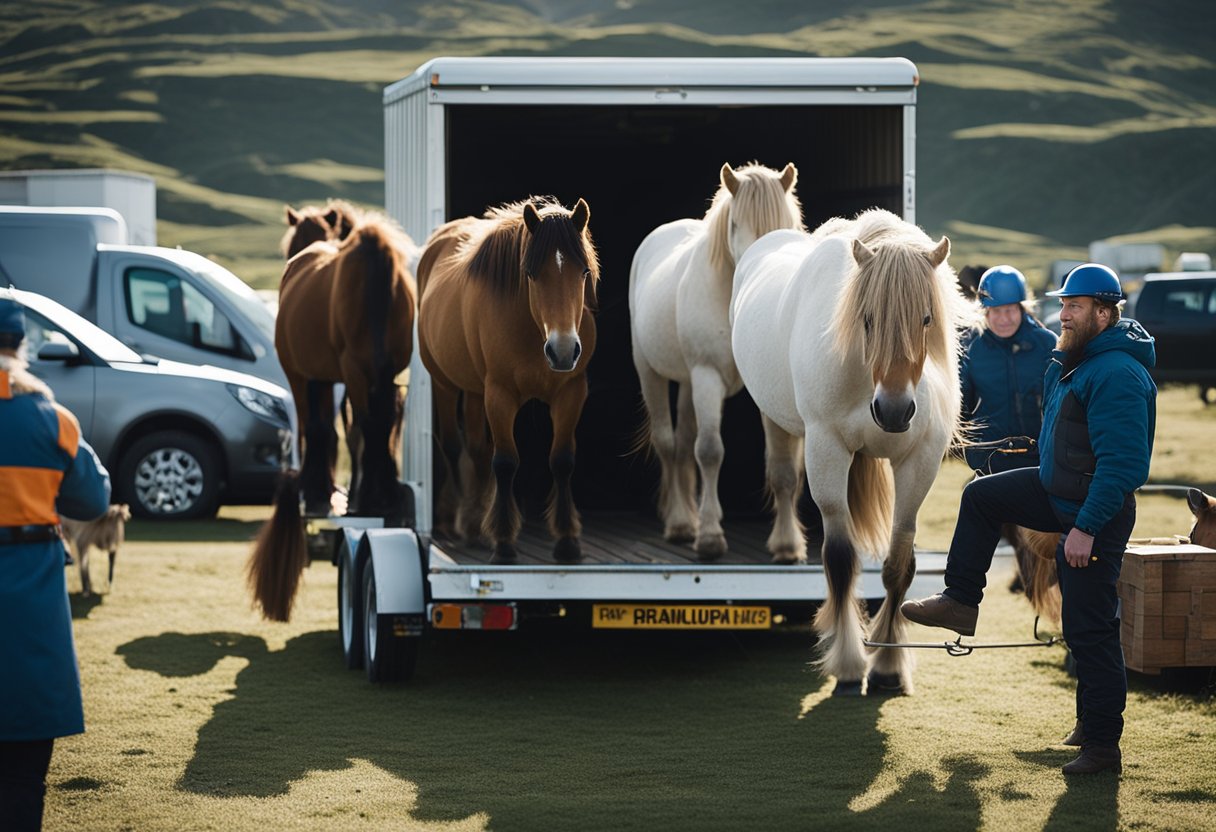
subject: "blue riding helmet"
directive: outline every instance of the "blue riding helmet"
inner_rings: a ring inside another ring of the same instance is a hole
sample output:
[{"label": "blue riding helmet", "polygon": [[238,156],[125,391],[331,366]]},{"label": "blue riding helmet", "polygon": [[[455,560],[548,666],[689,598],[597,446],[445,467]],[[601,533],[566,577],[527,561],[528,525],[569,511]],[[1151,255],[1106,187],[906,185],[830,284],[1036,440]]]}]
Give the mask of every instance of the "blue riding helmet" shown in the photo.
[{"label": "blue riding helmet", "polygon": [[1079,296],[1090,296],[1105,302],[1114,303],[1124,299],[1119,278],[1115,271],[1104,265],[1093,263],[1086,263],[1075,267],[1066,276],[1063,285],[1059,290],[1045,293],[1049,296],[1065,298]]},{"label": "blue riding helmet", "polygon": [[986,270],[981,277],[978,286],[978,296],[983,307],[993,307],[1019,303],[1027,299],[1026,281],[1021,272],[1009,265],[999,265]]},{"label": "blue riding helmet", "polygon": [[7,340],[21,341],[25,333],[25,323],[23,306],[15,301],[8,298],[0,298],[0,335],[8,336]]}]

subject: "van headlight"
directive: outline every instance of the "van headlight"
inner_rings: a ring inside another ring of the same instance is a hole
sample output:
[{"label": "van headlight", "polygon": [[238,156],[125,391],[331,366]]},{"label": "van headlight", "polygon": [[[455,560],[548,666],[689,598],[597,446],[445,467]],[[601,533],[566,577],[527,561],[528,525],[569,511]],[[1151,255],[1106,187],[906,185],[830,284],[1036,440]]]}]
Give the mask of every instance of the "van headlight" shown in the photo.
[{"label": "van headlight", "polygon": [[248,387],[228,383],[227,389],[246,409],[259,416],[278,425],[288,427],[290,423],[285,401],[279,397]]}]

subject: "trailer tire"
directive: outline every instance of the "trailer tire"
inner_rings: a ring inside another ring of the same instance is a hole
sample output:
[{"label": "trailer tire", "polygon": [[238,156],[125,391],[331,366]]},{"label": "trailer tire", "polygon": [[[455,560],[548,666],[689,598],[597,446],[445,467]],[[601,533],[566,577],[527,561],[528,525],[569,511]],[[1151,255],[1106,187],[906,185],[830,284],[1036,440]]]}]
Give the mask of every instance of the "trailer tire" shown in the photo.
[{"label": "trailer tire", "polygon": [[364,647],[362,631],[362,601],[363,587],[357,569],[353,567],[350,558],[340,554],[338,564],[338,607],[339,639],[343,654],[344,665],[348,669],[353,670],[362,668],[364,664]]},{"label": "trailer tire", "polygon": [[393,614],[378,614],[374,564],[369,559],[363,568],[362,595],[363,621],[363,642],[364,664],[369,681],[376,683],[405,681],[412,678],[417,662],[420,636],[397,636],[394,632]]}]

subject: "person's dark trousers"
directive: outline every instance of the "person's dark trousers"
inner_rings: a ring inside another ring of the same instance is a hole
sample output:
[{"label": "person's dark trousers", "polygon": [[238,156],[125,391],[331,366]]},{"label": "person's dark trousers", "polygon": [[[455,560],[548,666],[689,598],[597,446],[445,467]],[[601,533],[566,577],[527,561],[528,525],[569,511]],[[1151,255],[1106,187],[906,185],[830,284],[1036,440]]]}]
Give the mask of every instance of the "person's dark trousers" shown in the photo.
[{"label": "person's dark trousers", "polygon": [[[1118,514],[1100,530],[1094,541],[1093,553],[1098,559],[1084,568],[1069,567],[1063,559],[1063,536],[1055,556],[1061,589],[1063,636],[1077,664],[1077,716],[1081,719],[1087,744],[1116,746],[1121,735],[1127,684],[1120,638],[1116,586],[1126,545],[1135,521],[1135,497],[1129,494]],[[1040,531],[1064,533],[1070,530],[1072,518],[1058,517],[1039,478],[1038,468],[1014,470],[975,479],[963,491],[958,520],[947,561],[945,594],[962,603],[978,607],[1003,523],[1011,523]]]},{"label": "person's dark trousers", "polygon": [[46,787],[45,780],[53,750],[53,739],[33,741],[0,741],[0,828],[9,832],[38,832],[41,828]]}]

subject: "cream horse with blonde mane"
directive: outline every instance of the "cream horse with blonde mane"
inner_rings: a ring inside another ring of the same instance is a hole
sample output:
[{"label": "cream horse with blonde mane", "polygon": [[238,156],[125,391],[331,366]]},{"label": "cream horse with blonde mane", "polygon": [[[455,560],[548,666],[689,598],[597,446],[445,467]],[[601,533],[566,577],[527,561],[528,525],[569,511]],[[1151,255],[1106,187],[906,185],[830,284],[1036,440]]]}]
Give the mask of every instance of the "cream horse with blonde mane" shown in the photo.
[{"label": "cream horse with blonde mane", "polygon": [[[792,191],[798,174],[792,163],[779,172],[755,163],[736,169],[725,163],[720,170],[720,185],[703,219],[681,219],[658,227],[645,238],[632,259],[629,298],[634,359],[649,419],[649,438],[661,464],[660,507],[666,540],[677,542],[693,541],[700,560],[719,559],[727,550],[717,489],[724,452],[720,431],[723,401],[743,388],[731,351],[728,315],[735,262],[754,241],[771,230],[803,228],[800,204]],[[769,540],[775,561],[805,560],[805,547],[800,540]],[[678,386],[677,412],[674,426],[670,414],[668,386],[673,380]],[[701,475],[700,505],[698,514],[694,458]]]},{"label": "cream horse with blonde mane", "polygon": [[[735,273],[732,307],[732,344],[740,374],[782,447],[796,450],[798,438],[805,438],[805,459],[793,453],[781,462],[785,479],[796,478],[804,464],[813,498],[823,515],[825,535],[822,557],[829,596],[816,615],[821,667],[837,679],[835,695],[860,695],[868,664],[869,691],[912,691],[911,662],[904,649],[878,648],[869,663],[863,642],[863,617],[855,591],[859,568],[858,549],[886,559],[881,573],[887,596],[872,625],[871,639],[885,643],[901,642],[907,623],[898,609],[915,572],[913,549],[917,512],[935,478],[947,447],[959,434],[958,330],[974,313],[959,292],[953,270],[947,264],[950,242],[945,236],[936,245],[919,228],[886,211],[874,209],[853,220],[831,219],[812,234],[778,230],[757,241],[742,258]],[[790,516],[790,507],[777,505],[778,517]]]}]

